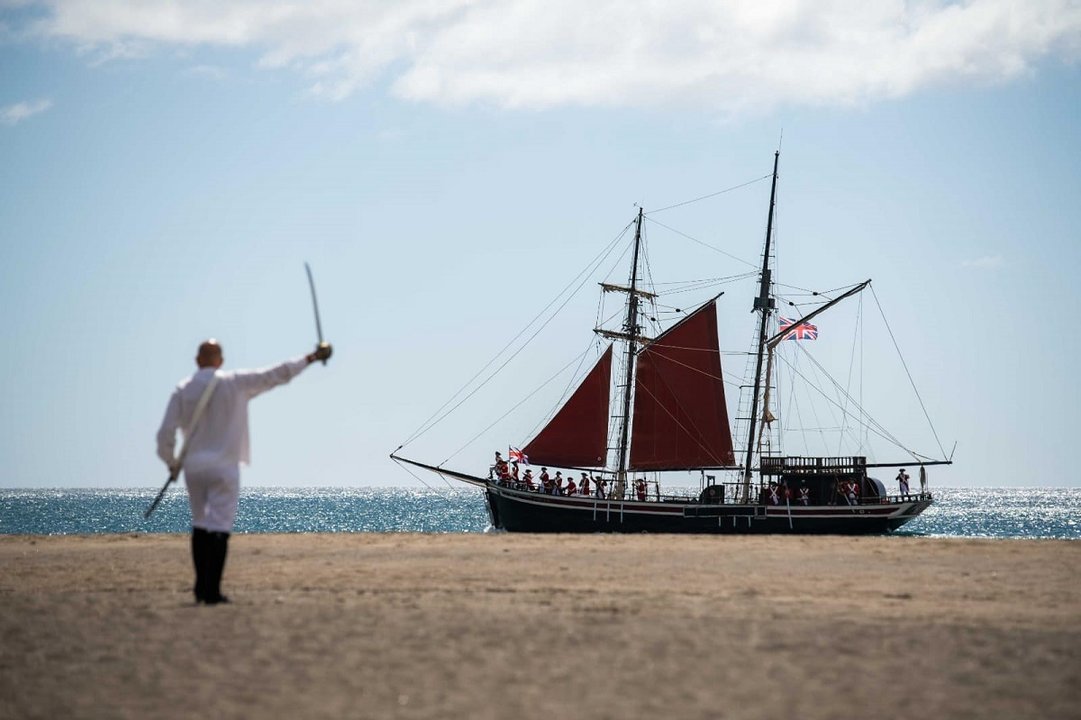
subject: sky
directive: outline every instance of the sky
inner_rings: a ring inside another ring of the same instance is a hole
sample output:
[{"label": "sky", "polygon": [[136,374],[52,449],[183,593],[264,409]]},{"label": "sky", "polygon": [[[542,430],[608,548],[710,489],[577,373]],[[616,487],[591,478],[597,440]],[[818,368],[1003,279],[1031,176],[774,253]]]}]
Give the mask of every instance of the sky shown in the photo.
[{"label": "sky", "polygon": [[[413,477],[387,458],[492,358],[499,364],[522,345],[511,340],[536,316],[549,321],[494,379],[401,451],[412,458],[483,472],[492,450],[522,443],[599,351],[592,332],[598,313],[597,281],[626,282],[626,234],[593,275],[578,277],[645,208],[649,272],[658,283],[750,273],[762,249],[774,151],[781,149],[776,229],[779,283],[825,292],[872,277],[874,292],[817,321],[821,336],[803,349],[837,365],[841,381],[857,376],[863,405],[908,446],[938,458],[956,445],[953,466],[933,469],[934,483],[952,486],[1081,486],[1069,456],[1079,428],[1078,334],[1068,324],[1081,305],[1077,272],[1081,265],[1081,4],[1075,0],[652,2],[429,0],[276,2],[0,1],[0,285],[3,397],[0,403],[0,487],[156,487],[166,478],[153,441],[171,389],[192,371],[197,343],[210,336],[224,344],[227,368],[266,366],[310,351],[317,341],[303,263],[311,263],[333,359],[251,403],[252,457],[243,482],[263,486],[442,486],[438,477]],[[745,352],[752,336],[752,280],[725,286],[719,308],[722,349]],[[726,374],[742,374],[744,357],[726,353]],[[541,312],[555,296],[566,306],[551,318]],[[663,213],[666,206],[746,185]],[[735,415],[738,380],[727,399]],[[512,415],[502,415],[539,387]]]}]

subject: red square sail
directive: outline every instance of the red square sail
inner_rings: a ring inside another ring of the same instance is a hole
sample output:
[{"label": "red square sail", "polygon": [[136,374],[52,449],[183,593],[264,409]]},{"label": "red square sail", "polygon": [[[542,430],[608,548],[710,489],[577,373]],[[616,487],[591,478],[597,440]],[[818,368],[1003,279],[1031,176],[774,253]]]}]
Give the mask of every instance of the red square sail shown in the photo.
[{"label": "red square sail", "polygon": [[688,469],[734,465],[733,449],[721,371],[715,302],[710,302],[665,332],[641,351],[638,356],[635,389],[630,464],[632,470]]},{"label": "red square sail", "polygon": [[612,347],[610,345],[582,383],[552,419],[523,450],[533,465],[551,465],[561,467],[600,467],[606,465]]}]

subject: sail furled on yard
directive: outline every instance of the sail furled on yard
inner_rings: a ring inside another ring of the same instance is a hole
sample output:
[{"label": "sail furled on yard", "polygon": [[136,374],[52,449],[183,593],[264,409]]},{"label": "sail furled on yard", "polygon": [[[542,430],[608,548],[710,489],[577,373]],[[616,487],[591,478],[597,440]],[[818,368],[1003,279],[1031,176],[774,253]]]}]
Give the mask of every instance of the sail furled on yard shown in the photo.
[{"label": "sail furled on yard", "polygon": [[522,449],[532,465],[550,465],[562,467],[598,467],[605,465],[607,453],[607,436],[609,420],[609,400],[612,358],[612,346],[610,345],[580,385],[547,425]]},{"label": "sail furled on yard", "polygon": [[721,370],[715,302],[711,301],[655,339],[638,354],[630,458],[630,470],[673,470],[734,465],[734,456]]}]

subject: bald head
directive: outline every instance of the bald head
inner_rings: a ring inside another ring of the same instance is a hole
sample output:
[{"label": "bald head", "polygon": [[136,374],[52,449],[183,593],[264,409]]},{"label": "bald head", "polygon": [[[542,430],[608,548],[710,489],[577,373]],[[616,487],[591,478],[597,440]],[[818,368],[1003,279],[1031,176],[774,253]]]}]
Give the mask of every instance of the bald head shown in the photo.
[{"label": "bald head", "polygon": [[221,345],[214,339],[209,339],[200,344],[195,360],[199,368],[217,368],[221,366],[223,362],[223,355]]}]

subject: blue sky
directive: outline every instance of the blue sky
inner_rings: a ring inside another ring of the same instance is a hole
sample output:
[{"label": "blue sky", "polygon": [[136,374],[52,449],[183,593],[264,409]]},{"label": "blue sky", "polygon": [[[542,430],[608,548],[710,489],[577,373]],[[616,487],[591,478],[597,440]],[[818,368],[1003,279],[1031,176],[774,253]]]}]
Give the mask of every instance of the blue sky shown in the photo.
[{"label": "blue sky", "polygon": [[[766,176],[783,130],[777,233],[782,282],[823,291],[870,278],[946,452],[957,441],[956,465],[932,475],[949,486],[1080,485],[1068,457],[1078,426],[1077,334],[1065,329],[1080,303],[1081,7],[1077,2],[968,2],[682,3],[661,13],[651,3],[579,4],[554,2],[237,3],[31,2],[0,3],[0,334],[5,345],[0,430],[3,487],[150,487],[165,477],[152,441],[172,385],[191,370],[195,345],[209,335],[222,340],[228,367],[258,367],[309,351],[315,340],[303,262],[313,265],[334,359],[252,404],[253,460],[244,482],[255,485],[420,485],[385,457],[465,382],[632,220],[638,202],[648,211]],[[597,294],[589,283],[513,363],[455,414],[408,447],[420,459],[442,461],[583,351],[591,358]],[[756,262],[764,229],[769,184],[761,182],[655,218],[740,258]],[[938,448],[888,350],[867,352],[866,405],[900,437],[932,455]],[[658,281],[731,275],[747,267],[650,223],[648,252]],[[482,466],[493,448],[521,442],[569,381],[565,378],[455,456],[458,467]],[[750,284],[729,288],[721,307],[722,347],[743,351],[750,338]],[[823,318],[815,353],[843,362],[852,351],[842,311],[835,326]],[[879,322],[870,297],[862,305],[869,342]]]}]

